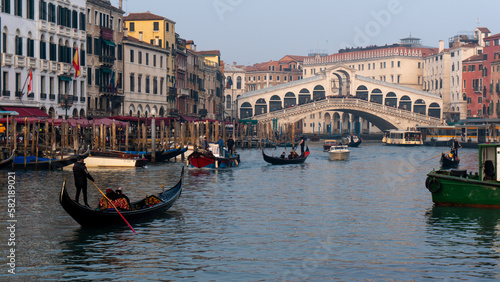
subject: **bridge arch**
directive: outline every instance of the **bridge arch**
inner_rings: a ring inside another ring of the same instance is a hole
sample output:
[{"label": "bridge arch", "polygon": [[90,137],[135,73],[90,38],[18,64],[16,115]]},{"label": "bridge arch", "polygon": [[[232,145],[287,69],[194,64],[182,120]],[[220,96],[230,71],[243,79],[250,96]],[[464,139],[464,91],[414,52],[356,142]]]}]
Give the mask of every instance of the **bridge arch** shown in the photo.
[{"label": "bridge arch", "polygon": [[299,105],[307,103],[311,100],[311,95],[308,89],[304,88],[300,90],[299,93],[298,97],[299,99],[298,103]]},{"label": "bridge arch", "polygon": [[383,104],[383,95],[381,90],[377,88],[376,88],[372,90],[370,97],[370,102],[373,102],[379,104]]},{"label": "bridge arch", "polygon": [[407,110],[411,110],[411,108],[412,102],[410,97],[406,95],[405,95],[401,97],[399,103],[399,109]]},{"label": "bridge arch", "polygon": [[388,92],[386,95],[385,101],[385,105],[388,106],[396,108],[397,106],[397,95],[393,92]]},{"label": "bridge arch", "polygon": [[241,105],[240,110],[240,118],[243,119],[248,118],[253,116],[253,110],[252,106],[249,102],[245,102]]},{"label": "bridge arch", "polygon": [[340,114],[337,112],[336,111],[333,115],[333,128],[332,133],[338,134],[340,133],[341,123]]},{"label": "bridge arch", "polygon": [[284,108],[288,108],[297,104],[296,99],[296,95],[292,92],[287,92],[284,97]]},{"label": "bridge arch", "polygon": [[313,92],[313,100],[316,101],[321,100],[326,98],[325,94],[325,90],[323,86],[319,85],[318,85],[314,87]]},{"label": "bridge arch", "polygon": [[361,85],[357,88],[355,96],[359,98],[364,100],[368,100],[368,96],[369,92],[366,86],[362,85]]},{"label": "bridge arch", "polygon": [[260,98],[256,101],[255,108],[255,115],[263,114],[267,113],[267,104],[264,98]]},{"label": "bridge arch", "polygon": [[417,99],[414,104],[413,108],[413,112],[419,113],[425,115],[426,113],[426,104],[424,100],[422,99]]},{"label": "bridge arch", "polygon": [[274,95],[270,98],[269,107],[269,112],[277,111],[278,110],[282,109],[282,104],[281,99],[278,95]]}]

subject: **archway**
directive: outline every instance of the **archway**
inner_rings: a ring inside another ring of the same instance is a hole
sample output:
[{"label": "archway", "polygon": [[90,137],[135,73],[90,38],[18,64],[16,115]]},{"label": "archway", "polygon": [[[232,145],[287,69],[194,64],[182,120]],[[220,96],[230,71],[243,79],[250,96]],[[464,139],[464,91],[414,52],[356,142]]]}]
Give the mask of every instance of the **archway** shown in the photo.
[{"label": "archway", "polygon": [[340,114],[337,112],[336,111],[333,115],[333,123],[332,134],[340,134],[341,124]]},{"label": "archway", "polygon": [[415,113],[419,113],[425,115],[426,113],[426,104],[424,100],[422,99],[417,99],[414,104],[413,109],[413,110]]},{"label": "archway", "polygon": [[370,97],[370,102],[371,102],[379,104],[383,104],[383,95],[381,90],[377,88],[373,90],[372,91]]},{"label": "archway", "polygon": [[49,111],[48,113],[51,118],[55,118],[55,110],[52,106],[50,109],[49,107]]},{"label": "archway", "polygon": [[340,131],[340,134],[346,134],[348,133],[350,129],[349,114],[347,113],[343,113],[342,115],[342,119]]},{"label": "archway", "polygon": [[257,115],[267,113],[267,104],[265,100],[266,99],[261,98],[257,100],[255,106],[255,115]]},{"label": "archway", "polygon": [[86,117],[85,116],[85,111],[86,110],[82,109],[80,111],[80,118]]},{"label": "archway", "polygon": [[412,105],[411,98],[409,96],[405,95],[406,96],[402,96],[399,102],[399,107],[397,108],[401,109],[411,111],[412,107]]},{"label": "archway", "polygon": [[243,119],[248,118],[253,116],[253,110],[252,105],[248,102],[246,102],[242,104],[240,108],[240,119]]},{"label": "archway", "polygon": [[284,97],[284,108],[288,108],[296,105],[296,97],[294,93],[292,92],[287,92]]},{"label": "archway", "polygon": [[357,88],[355,96],[361,99],[368,101],[368,92],[369,94],[367,87],[363,85],[362,85]]},{"label": "archway", "polygon": [[300,106],[301,105],[307,103],[311,100],[311,96],[309,90],[308,90],[304,88],[300,90],[298,97],[299,101],[298,100]]},{"label": "archway", "polygon": [[320,100],[325,99],[325,91],[323,86],[319,85],[318,85],[314,87],[313,94],[313,100],[316,101]]},{"label": "archway", "polygon": [[387,106],[396,108],[397,106],[397,97],[395,93],[394,92],[390,92],[386,94],[385,103],[383,103]]},{"label": "archway", "polygon": [[441,118],[441,111],[440,107],[438,103],[431,103],[429,106],[428,112],[428,116],[439,118]]},{"label": "archway", "polygon": [[73,109],[72,117],[74,118],[78,118],[78,110],[77,109]]},{"label": "archway", "polygon": [[278,110],[282,109],[282,104],[281,99],[278,95],[274,95],[270,98],[269,107],[269,112],[277,111]]},{"label": "archway", "polygon": [[324,133],[332,134],[332,118],[331,114],[327,112],[324,116],[325,131]]}]

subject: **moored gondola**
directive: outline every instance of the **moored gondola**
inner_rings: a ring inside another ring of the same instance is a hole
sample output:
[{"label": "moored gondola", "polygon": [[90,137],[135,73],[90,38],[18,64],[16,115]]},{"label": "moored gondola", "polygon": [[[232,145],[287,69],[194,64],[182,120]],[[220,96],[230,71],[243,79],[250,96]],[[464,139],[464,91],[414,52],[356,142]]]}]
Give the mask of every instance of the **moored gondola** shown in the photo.
[{"label": "moored gondola", "polygon": [[458,157],[454,158],[450,158],[447,154],[442,153],[441,159],[440,161],[442,168],[446,169],[447,168],[455,168],[459,166],[460,160]]},{"label": "moored gondola", "polygon": [[[28,171],[35,170],[51,170],[60,169],[66,166],[74,164],[78,160],[78,156],[80,156],[85,159],[89,156],[91,150],[87,150],[85,153],[78,155],[78,154],[72,155],[68,157],[60,159],[40,158],[33,156],[29,156],[25,158],[24,156],[19,156],[14,158],[13,167],[14,170],[24,170]],[[13,166],[8,166],[5,168],[9,168]]]},{"label": "moored gondola", "polygon": [[[179,180],[176,185],[169,189],[154,195],[148,196],[145,198],[136,202],[131,203],[131,210],[125,210],[119,211],[127,221],[136,221],[145,219],[145,218],[161,214],[170,208],[180,196],[182,191],[182,185],[184,170],[184,166],[181,171],[181,175]],[[89,208],[76,202],[70,198],[66,189],[66,181],[64,181],[60,197],[60,204],[69,215],[82,226],[91,227],[95,227],[106,226],[116,224],[125,224],[125,222],[116,210],[108,210],[100,211]],[[158,203],[150,205],[150,198],[160,201]]]},{"label": "moored gondola", "polygon": [[14,160],[14,158],[15,150],[13,150],[10,157],[4,160],[0,161],[0,169],[12,167],[12,163]]},{"label": "moored gondola", "polygon": [[297,164],[304,163],[310,153],[308,146],[304,153],[304,156],[301,156],[297,158],[290,159],[270,156],[265,154],[263,148],[262,150],[262,154],[265,161],[273,165],[280,165],[293,164]]}]

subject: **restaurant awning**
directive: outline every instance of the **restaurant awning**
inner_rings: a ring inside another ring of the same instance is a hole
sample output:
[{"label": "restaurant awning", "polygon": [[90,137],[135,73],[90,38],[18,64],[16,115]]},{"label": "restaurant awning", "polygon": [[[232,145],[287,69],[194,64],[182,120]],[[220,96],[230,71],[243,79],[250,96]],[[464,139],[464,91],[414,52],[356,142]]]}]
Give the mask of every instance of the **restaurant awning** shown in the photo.
[{"label": "restaurant awning", "polygon": [[111,47],[116,47],[116,44],[114,42],[104,39],[103,38],[104,43]]},{"label": "restaurant awning", "polygon": [[189,122],[193,121],[197,121],[199,119],[196,117],[186,116],[182,116],[182,115],[180,116],[182,121],[186,121]]},{"label": "restaurant awning", "polygon": [[50,116],[39,108],[29,107],[16,107],[2,106],[3,110],[8,111],[15,111],[20,114],[16,117],[44,117],[49,118]]}]

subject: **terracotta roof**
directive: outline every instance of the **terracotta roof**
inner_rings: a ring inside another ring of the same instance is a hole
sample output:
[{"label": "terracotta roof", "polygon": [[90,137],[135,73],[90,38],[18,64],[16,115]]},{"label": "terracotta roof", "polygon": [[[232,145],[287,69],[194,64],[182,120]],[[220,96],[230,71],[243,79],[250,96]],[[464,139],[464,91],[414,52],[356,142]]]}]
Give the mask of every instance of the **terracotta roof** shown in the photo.
[{"label": "terracotta roof", "polygon": [[175,23],[175,22],[162,16],[156,15],[149,12],[145,12],[141,13],[131,13],[123,18],[125,22],[126,21],[141,21],[154,20],[167,20],[171,22]]},{"label": "terracotta roof", "polygon": [[212,55],[219,56],[221,55],[219,50],[208,50],[206,51],[200,51],[196,52],[197,54],[204,55]]},{"label": "terracotta roof", "polygon": [[488,28],[484,27],[478,27],[477,29],[482,32],[485,33],[490,33],[490,30]]},{"label": "terracotta roof", "polygon": [[477,55],[474,55],[462,61],[465,63],[467,62],[478,61],[482,61],[483,59],[483,55],[481,54]]},{"label": "terracotta roof", "polygon": [[484,38],[484,40],[496,38],[499,38],[500,37],[500,33],[496,33],[498,34],[491,35],[487,37]]}]

